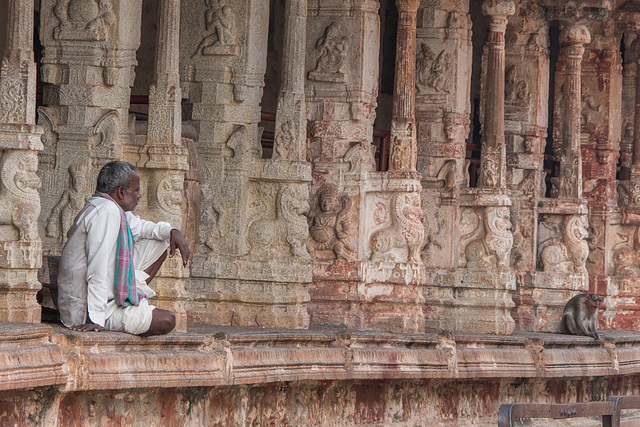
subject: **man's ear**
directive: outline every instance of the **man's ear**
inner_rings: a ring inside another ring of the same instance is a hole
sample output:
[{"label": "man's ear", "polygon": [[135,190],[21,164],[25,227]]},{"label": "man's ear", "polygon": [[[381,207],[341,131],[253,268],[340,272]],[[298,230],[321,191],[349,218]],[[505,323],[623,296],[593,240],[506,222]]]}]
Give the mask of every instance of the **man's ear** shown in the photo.
[{"label": "man's ear", "polygon": [[125,192],[124,186],[120,186],[115,190],[114,195],[117,200],[119,200],[123,199]]}]

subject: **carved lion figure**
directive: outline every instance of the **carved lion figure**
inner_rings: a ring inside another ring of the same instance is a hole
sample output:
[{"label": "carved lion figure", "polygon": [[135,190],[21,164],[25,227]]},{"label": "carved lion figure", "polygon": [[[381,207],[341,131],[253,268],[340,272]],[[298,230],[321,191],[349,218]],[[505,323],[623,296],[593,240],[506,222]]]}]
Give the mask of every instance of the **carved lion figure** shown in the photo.
[{"label": "carved lion figure", "polygon": [[392,260],[398,262],[397,256],[392,252],[394,248],[407,248],[407,262],[421,263],[420,251],[424,238],[424,226],[421,221],[423,216],[420,197],[419,193],[398,193],[392,198],[391,205],[391,216],[392,224],[389,226],[376,231],[371,235],[370,242],[372,253],[371,259],[375,261],[382,260]]},{"label": "carved lion figure", "polygon": [[282,185],[279,190],[276,199],[276,219],[263,218],[255,221],[251,224],[248,234],[248,239],[251,254],[276,255],[283,255],[277,250],[281,246],[279,242],[283,239],[290,248],[291,254],[295,257],[306,259],[310,258],[305,246],[308,236],[308,227],[305,215],[309,210],[308,196],[306,186]]},{"label": "carved lion figure", "polygon": [[0,192],[0,204],[2,208],[0,212],[0,225],[14,225],[19,232],[20,240],[27,241],[39,240],[38,227],[38,219],[41,208],[38,190],[42,182],[36,173],[38,164],[37,154],[33,152],[10,150],[5,152],[1,159],[0,177],[2,181],[2,188]]},{"label": "carved lion figure", "polygon": [[586,261],[589,255],[588,237],[588,221],[586,215],[572,215],[564,220],[563,236],[561,240],[546,246],[541,251],[540,256],[544,271],[549,271],[571,273],[582,273],[586,274]]},{"label": "carved lion figure", "polygon": [[464,250],[468,267],[486,267],[491,266],[504,267],[508,267],[510,258],[511,250],[513,246],[513,238],[510,211],[509,207],[503,206],[488,207],[484,210],[483,221],[465,240],[469,241]]}]

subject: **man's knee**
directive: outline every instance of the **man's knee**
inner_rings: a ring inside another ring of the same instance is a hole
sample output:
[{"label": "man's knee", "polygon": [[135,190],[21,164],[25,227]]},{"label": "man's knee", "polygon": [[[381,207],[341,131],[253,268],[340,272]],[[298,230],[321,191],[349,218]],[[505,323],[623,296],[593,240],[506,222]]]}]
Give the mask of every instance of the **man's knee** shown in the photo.
[{"label": "man's knee", "polygon": [[152,312],[152,319],[151,324],[149,330],[145,333],[140,335],[144,336],[159,335],[166,334],[170,332],[175,328],[176,322],[175,315],[171,311],[155,308]]}]

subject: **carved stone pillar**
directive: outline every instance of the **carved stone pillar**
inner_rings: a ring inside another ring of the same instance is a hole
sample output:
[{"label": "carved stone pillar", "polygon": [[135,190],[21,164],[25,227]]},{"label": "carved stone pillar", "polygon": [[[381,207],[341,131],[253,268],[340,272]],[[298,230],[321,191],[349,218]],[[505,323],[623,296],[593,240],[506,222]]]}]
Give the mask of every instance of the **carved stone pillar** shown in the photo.
[{"label": "carved stone pillar", "polygon": [[506,188],[506,150],[504,134],[504,99],[505,77],[505,34],[507,23],[507,17],[514,14],[516,8],[512,0],[505,1],[485,0],[482,6],[482,12],[490,17],[490,29],[486,44],[487,57],[486,74],[484,89],[484,119],[482,133],[482,140],[480,186],[492,188]]},{"label": "carved stone pillar", "polygon": [[582,104],[581,93],[581,65],[585,49],[584,45],[590,43],[591,39],[590,32],[583,24],[569,24],[560,32],[561,56],[566,61],[564,73],[565,77],[562,94],[563,106],[563,119],[561,124],[562,146],[560,156],[560,173],[557,192],[558,198],[578,200],[582,198],[583,185],[582,180],[582,166],[580,132]]},{"label": "carved stone pillar", "polygon": [[640,32],[631,45],[632,55],[635,55],[635,63],[636,67],[635,80],[635,104],[633,122],[633,135],[632,158],[631,172],[629,190],[629,195],[628,208],[640,212],[640,101],[640,74],[640,48]]},{"label": "carved stone pillar", "polygon": [[197,148],[201,185],[201,212],[200,233],[191,265],[188,291],[193,301],[188,310],[189,321],[242,326],[304,328],[309,326],[307,307],[309,300],[308,284],[311,280],[311,266],[305,245],[308,235],[306,214],[309,209],[308,183],[311,179],[311,167],[305,161],[306,131],[303,83],[305,58],[304,39],[298,32],[305,32],[306,1],[290,1],[287,7],[288,40],[282,65],[285,71],[280,89],[275,148],[278,153],[270,158],[263,158],[260,121],[265,75],[271,75],[275,61],[267,61],[270,13],[275,22],[282,18],[282,10],[269,11],[270,2],[251,0],[226,0],[207,2],[200,0],[181,0],[182,20],[190,24],[181,26],[180,49],[183,85],[187,100],[184,104],[185,119],[198,130]]},{"label": "carved stone pillar", "polygon": [[587,201],[583,197],[581,130],[582,101],[581,92],[581,79],[584,45],[590,42],[590,31],[582,24],[567,24],[559,34],[561,48],[556,67],[555,81],[554,152],[559,163],[559,176],[551,179],[553,186],[550,197],[540,201],[538,209],[537,254],[537,270],[533,275],[532,289],[530,295],[537,305],[533,327],[534,331],[555,332],[559,330],[564,305],[576,292],[589,292],[589,275],[586,267],[589,254],[589,226]]},{"label": "carved stone pillar", "polygon": [[[182,145],[181,134],[182,128],[181,97],[179,71],[180,0],[160,0],[159,4],[155,56],[154,79],[150,88],[147,132],[145,144],[140,148],[140,156],[132,161],[138,164],[142,177],[146,182],[146,202],[140,212],[143,217],[156,221],[168,221],[173,227],[185,230],[187,224],[183,217],[185,171],[189,169],[187,149]],[[186,308],[183,302],[185,297],[186,281],[188,270],[183,268],[181,257],[167,258],[161,270],[154,280],[152,285],[158,296],[152,302],[159,307],[174,312],[176,316],[176,331],[186,331],[187,323]]]},{"label": "carved stone pillar", "polygon": [[139,147],[131,144],[134,137],[133,120],[129,115],[129,102],[140,35],[142,0],[119,2],[113,0],[87,1],[42,0],[40,12],[41,19],[40,38],[45,50],[40,71],[43,82],[43,106],[38,109],[38,121],[45,129],[43,137],[44,149],[40,156],[39,174],[42,179],[40,230],[46,254],[60,254],[67,230],[74,218],[94,189],[97,175],[102,165],[112,160],[126,160],[136,163]]},{"label": "carved stone pillar", "polygon": [[416,34],[416,15],[420,0],[395,0],[398,11],[398,22],[396,48],[395,84],[393,100],[389,170],[416,170],[417,154],[415,115]]},{"label": "carved stone pillar", "polygon": [[305,69],[305,63],[300,59],[305,56],[306,40],[306,30],[307,0],[287,0],[285,6],[285,31],[282,55],[282,68],[280,88],[276,116],[273,157],[303,162],[306,158],[306,108],[304,91]]},{"label": "carved stone pillar", "polygon": [[41,136],[43,130],[35,124],[35,92],[36,70],[33,51],[33,25],[34,3],[28,0],[10,0],[8,4],[6,46],[0,70],[0,179],[2,183],[0,217],[0,321],[39,322],[41,309],[36,300],[36,294],[41,286],[37,279],[37,272],[42,262],[42,245],[38,231],[37,223],[40,212],[40,197],[38,191],[42,182],[36,174],[38,163],[37,152],[42,150]]}]

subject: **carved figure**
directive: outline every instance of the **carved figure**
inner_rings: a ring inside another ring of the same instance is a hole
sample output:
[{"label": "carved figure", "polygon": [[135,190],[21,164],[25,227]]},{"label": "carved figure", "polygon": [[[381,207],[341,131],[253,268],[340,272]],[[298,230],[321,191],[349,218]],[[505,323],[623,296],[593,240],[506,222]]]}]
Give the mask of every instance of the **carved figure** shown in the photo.
[{"label": "carved figure", "polygon": [[452,67],[452,63],[451,54],[442,49],[433,63],[431,69],[431,74],[427,83],[430,87],[434,88],[438,92],[442,91],[450,94],[449,84]]},{"label": "carved figure", "polygon": [[548,271],[570,273],[587,273],[586,268],[586,261],[589,255],[588,237],[588,221],[586,215],[573,215],[565,219],[562,239],[547,245],[542,249],[540,256],[544,271]]},{"label": "carved figure", "polygon": [[563,311],[562,324],[562,333],[569,334],[590,336],[599,341],[599,336],[597,332],[598,328],[598,310],[603,299],[597,294],[578,294],[569,300]]},{"label": "carved figure", "polygon": [[307,249],[312,257],[320,258],[329,251],[331,258],[352,260],[355,256],[355,249],[351,246],[349,239],[354,225],[348,218],[352,203],[351,199],[345,195],[341,197],[336,187],[330,184],[325,184],[318,190],[317,199],[317,205],[308,213],[309,229],[309,238],[307,242]]},{"label": "carved figure", "polygon": [[110,29],[116,21],[116,17],[111,4],[110,0],[58,0],[53,9],[54,16],[59,20],[59,24],[54,28],[54,39],[89,40],[106,40]]},{"label": "carved figure", "polygon": [[309,73],[309,79],[319,81],[343,82],[345,77],[344,73],[342,69],[346,58],[347,43],[346,38],[340,34],[339,26],[336,22],[332,22],[325,30],[324,35],[316,42],[316,49],[320,51],[320,55],[317,61],[316,69]]},{"label": "carved figure", "polygon": [[306,243],[309,233],[307,221],[305,215],[309,210],[308,198],[306,187],[290,185],[284,185],[279,189],[276,199],[276,219],[268,219],[264,218],[257,220],[251,224],[248,234],[248,240],[251,248],[249,252],[273,256],[282,254],[278,252],[279,242],[282,237],[290,248],[291,254],[296,257],[306,259],[310,257],[306,249]]},{"label": "carved figure", "polygon": [[68,187],[63,192],[60,199],[51,212],[47,220],[46,230],[46,236],[54,238],[59,238],[63,244],[66,242],[66,233],[71,226],[75,218],[86,202],[88,198],[88,192],[86,187],[88,170],[88,165],[81,163],[70,165],[69,170],[70,180]]},{"label": "carved figure", "polygon": [[236,15],[231,6],[227,6],[227,0],[204,0],[207,7],[205,14],[205,25],[206,31],[211,32],[202,39],[194,53],[191,57],[192,58],[200,54],[204,56],[213,55],[223,53],[221,48],[228,46],[237,46],[236,29]]},{"label": "carved figure", "polygon": [[614,254],[615,275],[638,277],[640,276],[640,227],[637,227],[633,235],[633,248],[622,248],[617,250]]},{"label": "carved figure", "polygon": [[376,231],[371,235],[370,242],[372,253],[371,259],[375,261],[382,260],[392,260],[398,262],[397,256],[392,252],[394,248],[407,249],[407,262],[421,263],[420,250],[422,246],[424,238],[424,226],[422,222],[423,213],[421,205],[420,195],[417,193],[398,193],[391,199],[391,225]]},{"label": "carved figure", "polygon": [[27,89],[26,91],[27,84],[26,77],[11,75],[9,71],[11,67],[7,58],[2,58],[2,79],[0,79],[0,123],[18,123],[26,119]]},{"label": "carved figure", "polygon": [[601,108],[601,103],[596,103],[593,98],[591,94],[587,91],[582,94],[582,104],[581,125],[587,125],[593,123],[593,116],[594,112],[600,112]]},{"label": "carved figure", "polygon": [[473,232],[466,236],[465,240],[469,241],[464,250],[465,255],[468,267],[487,267],[491,266],[504,267],[508,267],[510,259],[511,250],[513,246],[513,235],[511,229],[512,227],[509,207],[504,206],[500,207],[488,207],[484,209],[483,222],[478,225]]},{"label": "carved figure", "polygon": [[421,93],[426,90],[430,73],[431,65],[433,61],[434,57],[434,53],[426,43],[421,43],[421,48],[417,55],[416,62],[416,87],[419,93]]},{"label": "carved figure", "polygon": [[38,190],[42,182],[36,173],[38,164],[37,154],[33,152],[8,150],[3,154],[0,175],[2,183],[2,189],[0,193],[0,203],[3,207],[0,211],[0,225],[13,225],[18,229],[20,241],[34,241],[39,239],[38,230],[38,219],[41,207]]}]

